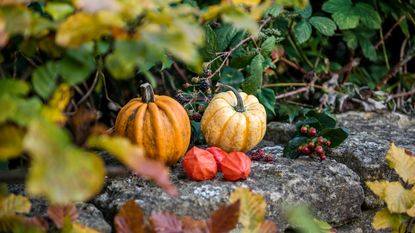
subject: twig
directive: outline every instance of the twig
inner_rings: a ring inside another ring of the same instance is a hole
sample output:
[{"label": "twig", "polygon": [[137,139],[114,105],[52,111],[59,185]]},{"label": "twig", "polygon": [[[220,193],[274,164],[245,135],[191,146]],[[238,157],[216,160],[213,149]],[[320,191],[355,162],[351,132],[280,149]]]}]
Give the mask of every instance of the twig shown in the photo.
[{"label": "twig", "polygon": [[[234,51],[236,50],[248,41],[254,38],[253,35],[251,35],[242,40],[235,46],[228,51],[223,53],[226,55],[223,61],[219,67],[210,75],[206,78],[209,79],[211,79],[212,78],[221,71]],[[260,26],[259,29],[260,31],[271,19],[271,17],[267,17]]]},{"label": "twig", "polygon": [[[24,183],[26,179],[27,175],[27,170],[25,169],[12,169],[14,170],[0,171],[0,183],[15,184]],[[130,171],[126,168],[122,166],[108,166],[105,168],[106,172],[106,176],[109,178],[124,177],[130,174]]]},{"label": "twig", "polygon": [[301,67],[297,64],[289,60],[284,57],[281,57],[280,60],[285,63],[289,66],[299,71],[304,74],[307,72]]},{"label": "twig", "polygon": [[299,89],[288,92],[278,95],[277,94],[275,98],[276,100],[288,97],[294,95],[299,94],[305,92],[309,90],[309,87],[301,87],[303,88],[299,88]]},{"label": "twig", "polygon": [[386,39],[388,39],[391,35],[393,31],[402,21],[403,20],[404,20],[406,16],[401,16],[398,20],[388,31],[383,37],[383,38],[379,39],[381,40],[377,42],[374,47],[375,47],[376,50],[380,45],[384,43]]},{"label": "twig", "polygon": [[182,69],[178,66],[176,62],[174,62],[173,65],[174,68],[181,78],[187,83],[189,83],[189,81]]},{"label": "twig", "polygon": [[91,94],[95,87],[97,83],[100,72],[99,68],[96,72],[96,74],[94,78],[93,82],[91,86],[88,90],[87,92],[77,103],[78,106],[84,102]]},{"label": "twig", "polygon": [[404,97],[408,96],[415,95],[415,90],[412,90],[412,91],[400,93],[394,94],[389,97],[393,98],[397,98]]}]

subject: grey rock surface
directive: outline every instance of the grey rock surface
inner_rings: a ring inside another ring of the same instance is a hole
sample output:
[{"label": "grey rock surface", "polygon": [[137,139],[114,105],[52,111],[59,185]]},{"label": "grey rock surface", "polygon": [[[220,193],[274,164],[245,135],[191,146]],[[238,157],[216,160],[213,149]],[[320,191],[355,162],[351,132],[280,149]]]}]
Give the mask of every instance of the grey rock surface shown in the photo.
[{"label": "grey rock surface", "polygon": [[271,141],[277,144],[286,144],[291,138],[294,134],[296,129],[295,130],[295,125],[287,123],[281,122],[271,122],[267,124],[267,129],[266,133],[264,137],[265,140]]},{"label": "grey rock surface", "polygon": [[187,179],[181,166],[177,165],[172,170],[172,178],[180,193],[180,197],[174,199],[170,197],[158,187],[138,177],[131,176],[126,179],[117,179],[109,181],[103,192],[94,201],[95,205],[108,214],[107,218],[111,218],[119,207],[127,201],[133,199],[142,207],[147,215],[163,211],[172,211],[180,215],[191,215],[197,218],[205,218],[221,204],[226,202],[230,193],[237,187],[249,187],[255,192],[262,194],[267,199],[267,217],[275,222],[283,229],[287,227],[282,214],[282,207],[289,203],[303,203],[310,206],[312,210],[318,217],[336,225],[340,225],[353,219],[360,217],[363,198],[363,190],[360,184],[359,176],[342,164],[332,161],[319,162],[306,159],[291,160],[281,157],[282,149],[281,145],[272,147],[265,147],[266,151],[271,152],[276,159],[271,163],[259,162],[253,162],[251,174],[247,180],[236,182],[227,182],[219,175],[213,180],[209,181],[197,182]]},{"label": "grey rock surface", "polygon": [[102,233],[111,233],[112,229],[110,225],[106,222],[101,211],[94,206],[93,204],[87,203],[80,203],[76,205],[78,212],[78,220],[77,222],[91,228],[96,230]]},{"label": "grey rock surface", "polygon": [[365,181],[382,180],[396,180],[397,176],[392,169],[389,168],[385,160],[386,153],[392,141],[397,145],[404,147],[415,152],[415,119],[411,119],[406,116],[395,113],[375,113],[350,112],[336,115],[340,126],[349,129],[350,134],[348,138],[343,144],[336,148],[331,156],[337,161],[344,164],[358,174],[361,178],[363,186],[365,190],[365,207],[370,208],[378,208],[384,203],[368,190],[364,183]]}]

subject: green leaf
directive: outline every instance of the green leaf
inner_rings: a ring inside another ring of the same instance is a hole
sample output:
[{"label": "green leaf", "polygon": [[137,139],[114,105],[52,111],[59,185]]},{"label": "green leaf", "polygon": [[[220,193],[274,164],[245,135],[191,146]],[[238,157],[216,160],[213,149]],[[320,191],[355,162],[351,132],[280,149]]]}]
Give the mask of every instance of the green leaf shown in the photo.
[{"label": "green leaf", "polygon": [[326,1],[322,6],[322,10],[332,14],[337,12],[350,10],[349,9],[352,7],[352,1],[350,0],[328,0],[330,1]]},{"label": "green leaf", "polygon": [[201,54],[204,60],[208,60],[212,59],[216,56],[216,52],[220,51],[219,50],[218,47],[218,41],[215,33],[212,28],[208,25],[206,25],[202,28],[204,28],[205,38],[204,36],[205,41],[204,46],[200,51]]},{"label": "green leaf", "polygon": [[336,24],[330,19],[326,17],[316,16],[314,16],[310,18],[309,21],[318,31],[324,35],[329,36],[333,36],[337,27],[336,28]]},{"label": "green leaf", "polygon": [[377,57],[377,55],[376,50],[374,46],[370,41],[369,39],[361,37],[359,37],[358,40],[360,46],[361,46],[363,53],[365,57],[372,61],[376,61]]},{"label": "green leaf", "polygon": [[235,52],[232,56],[232,58],[229,65],[235,68],[244,68],[249,65],[250,61],[257,55],[257,51],[253,50],[248,50],[248,51],[243,48],[244,49],[239,49],[235,51]]},{"label": "green leaf", "polygon": [[224,67],[223,71],[221,72],[219,82],[220,82],[224,84],[232,86],[236,88],[239,88],[244,79],[242,72],[237,69],[230,67]]},{"label": "green leaf", "polygon": [[301,44],[305,42],[310,38],[312,31],[311,25],[310,24],[307,20],[303,19],[301,21],[297,23],[294,27],[294,34],[298,42]]},{"label": "green leaf", "polygon": [[58,61],[58,72],[67,83],[71,85],[75,85],[80,83],[87,79],[92,73],[96,69],[96,65],[92,51],[88,51],[88,49],[84,47],[79,48],[81,49],[72,49],[68,50],[66,54],[62,60]]},{"label": "green leaf", "polygon": [[70,138],[68,133],[54,124],[41,119],[38,119],[31,122],[24,140],[24,147],[31,157],[31,164],[26,182],[27,191],[30,195],[46,197],[50,202],[64,204],[76,201],[84,201],[96,195],[101,189],[104,182],[105,170],[103,161],[99,156],[72,146]]},{"label": "green leaf", "polygon": [[310,3],[309,5],[308,5],[301,11],[300,12],[300,16],[305,19],[310,17],[312,14],[312,7]]},{"label": "green leaf", "polygon": [[238,32],[238,31],[235,27],[230,24],[224,24],[224,25],[215,30],[216,37],[218,41],[218,47],[219,51],[224,51],[230,44],[230,43],[234,37],[235,37]]},{"label": "green leaf", "polygon": [[2,107],[2,111],[0,111],[0,123],[1,123],[5,122],[8,118],[12,117],[14,113],[16,108],[16,104],[14,99],[12,97],[8,96],[0,96],[0,106]]},{"label": "green leaf", "polygon": [[323,127],[318,119],[314,117],[307,117],[307,118],[296,123],[296,128],[298,129],[303,126],[306,125],[316,128],[317,130],[321,130]]},{"label": "green leaf", "polygon": [[259,54],[253,58],[250,65],[250,76],[241,84],[242,90],[248,94],[254,94],[262,87],[263,69],[262,62],[264,61],[264,57],[260,54]]},{"label": "green leaf", "polygon": [[283,156],[288,158],[295,159],[302,155],[301,154],[297,152],[298,147],[303,144],[307,143],[309,139],[308,137],[298,136],[299,137],[295,137],[289,141],[287,145],[284,147]]},{"label": "green leaf", "polygon": [[233,7],[226,10],[228,11],[223,12],[222,17],[223,21],[231,24],[238,29],[242,30],[246,30],[250,32],[253,35],[258,35],[259,31],[259,28],[255,20],[247,13],[241,10],[240,8]]},{"label": "green leaf", "polygon": [[275,98],[275,94],[273,90],[269,88],[262,88],[260,91],[255,94],[259,101],[265,108],[267,112],[267,115],[271,116],[275,116],[275,102],[276,102]]},{"label": "green leaf", "polygon": [[305,115],[308,117],[313,117],[317,119],[323,128],[334,128],[336,125],[336,120],[333,115],[329,114],[331,113],[321,112],[322,113],[312,110]]},{"label": "green leaf", "polygon": [[22,80],[6,79],[0,79],[0,96],[3,95],[12,95],[10,96],[19,95],[25,95],[30,91],[30,87],[29,86],[26,82]]},{"label": "green leaf", "polygon": [[290,104],[285,104],[281,103],[278,107],[278,116],[284,119],[286,119],[288,116],[288,120],[291,124],[293,122],[295,118],[299,115],[300,111],[300,107]]},{"label": "green leaf", "polygon": [[352,49],[356,49],[358,45],[358,40],[356,34],[351,31],[344,31],[343,34],[343,41],[345,41],[348,47]]},{"label": "green leaf", "polygon": [[340,145],[348,136],[348,131],[344,128],[325,128],[327,129],[323,129],[319,135],[324,137],[330,140],[331,142],[330,148],[334,148]]},{"label": "green leaf", "polygon": [[265,11],[264,15],[267,16],[269,15],[270,16],[276,17],[280,15],[283,9],[282,5],[274,4],[272,5]]},{"label": "green leaf", "polygon": [[37,68],[34,71],[32,75],[32,82],[34,89],[43,99],[47,99],[51,93],[52,93],[56,86],[56,82],[58,75],[58,70],[56,65],[54,62],[50,61],[51,62],[48,62],[44,65]]},{"label": "green leaf", "polygon": [[367,27],[373,29],[379,29],[381,26],[382,21],[380,16],[376,10],[370,5],[365,3],[360,3],[360,2],[355,5],[354,10],[355,11],[357,15],[359,15],[361,22]]},{"label": "green leaf", "polygon": [[269,56],[274,49],[275,47],[276,42],[276,38],[273,36],[269,36],[261,45],[261,52],[264,57],[265,57]]},{"label": "green leaf", "polygon": [[333,232],[331,226],[327,223],[323,221],[314,218],[310,212],[306,207],[298,205],[299,206],[289,206],[285,211],[287,219],[289,223],[289,224],[293,226],[295,230],[301,233],[329,233]]},{"label": "green leaf", "polygon": [[339,29],[343,30],[356,28],[358,26],[359,22],[359,16],[355,14],[355,12],[353,8],[350,8],[350,9],[343,11],[339,11],[333,14],[332,17],[333,19],[339,27]]},{"label": "green leaf", "polygon": [[48,2],[45,7],[45,11],[50,15],[51,15],[54,20],[59,20],[64,18],[70,14],[73,13],[74,9],[73,6],[67,3],[59,2]]},{"label": "green leaf", "polygon": [[23,99],[16,99],[15,102],[16,109],[11,119],[19,125],[23,126],[27,126],[33,119],[40,116],[41,109],[42,107],[42,103],[40,99],[35,97],[31,97],[33,98]]}]

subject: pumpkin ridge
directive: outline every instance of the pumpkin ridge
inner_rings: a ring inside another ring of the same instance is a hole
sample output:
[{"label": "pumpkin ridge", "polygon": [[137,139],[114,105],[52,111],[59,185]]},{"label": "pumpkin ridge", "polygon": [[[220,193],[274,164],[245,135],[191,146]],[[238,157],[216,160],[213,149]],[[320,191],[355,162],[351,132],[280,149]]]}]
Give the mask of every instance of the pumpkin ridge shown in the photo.
[{"label": "pumpkin ridge", "polygon": [[223,135],[228,125],[228,124],[233,117],[238,113],[236,112],[234,112],[226,121],[222,128],[221,129],[219,136],[216,142],[215,143],[216,145],[220,145],[218,143],[220,142]]},{"label": "pumpkin ridge", "polygon": [[[125,120],[120,122],[126,122],[126,123],[121,135],[126,136],[128,136],[128,130],[130,127],[131,122],[132,122],[135,117],[137,110],[142,104],[141,102],[136,102],[132,104],[127,108],[126,107],[125,115],[128,116],[127,119],[123,119]],[[130,112],[131,110],[131,114]]]},{"label": "pumpkin ridge", "polygon": [[207,118],[204,125],[208,126],[208,125],[210,122],[218,112],[225,108],[228,108],[228,106],[222,106],[222,107],[218,109],[213,113],[210,115],[208,119]]},{"label": "pumpkin ridge", "polygon": [[154,103],[150,103],[148,109],[149,109],[148,113],[150,114],[150,119],[152,119],[152,123],[151,127],[153,130],[154,135],[156,152],[154,156],[158,154],[159,156],[163,157],[163,161],[165,159],[164,156],[164,148],[162,138],[162,133],[160,132],[163,132],[161,126],[160,112],[156,104]]},{"label": "pumpkin ridge", "polygon": [[128,133],[130,126],[135,118],[136,114],[138,110],[138,108],[134,110],[133,111],[131,115],[130,114],[127,120],[126,126],[125,126],[123,135],[128,135]]},{"label": "pumpkin ridge", "polygon": [[[175,114],[172,114],[172,112],[176,111],[172,105],[168,105],[165,103],[161,101],[157,101],[156,104],[159,108],[159,109],[163,111],[163,112],[166,116],[168,118],[169,122],[173,127],[174,138],[176,141],[176,143],[172,145],[174,145],[174,149],[175,153],[173,154],[179,154],[180,152],[180,148],[182,148],[184,143],[180,136],[180,129],[177,123],[179,121],[178,120]],[[173,109],[171,108],[169,107],[173,107]]]},{"label": "pumpkin ridge", "polygon": [[250,125],[249,116],[244,114],[243,114],[245,117],[246,121],[246,125],[245,128],[246,126],[244,133],[244,139],[241,147],[241,151],[245,151],[245,149],[247,145],[249,138],[249,129]]},{"label": "pumpkin ridge", "polygon": [[120,135],[121,137],[123,134],[123,129],[125,129],[125,126],[123,126],[123,123],[127,121],[129,117],[128,113],[127,115],[126,113],[135,102],[136,101],[130,100],[119,112],[117,116],[115,124],[116,134]]},{"label": "pumpkin ridge", "polygon": [[137,114],[135,118],[134,119],[134,131],[133,135],[129,135],[130,138],[133,137],[137,140],[136,141],[135,143],[140,144],[137,142],[141,142],[140,145],[140,147],[143,143],[144,133],[143,135],[144,121],[145,113],[148,107],[148,104],[142,104],[137,110]]}]

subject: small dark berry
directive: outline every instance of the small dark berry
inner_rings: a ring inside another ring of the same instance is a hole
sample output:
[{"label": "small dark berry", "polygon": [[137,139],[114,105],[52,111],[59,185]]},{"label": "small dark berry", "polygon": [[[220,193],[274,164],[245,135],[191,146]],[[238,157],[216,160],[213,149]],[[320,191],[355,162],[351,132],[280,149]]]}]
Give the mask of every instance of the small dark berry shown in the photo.
[{"label": "small dark berry", "polygon": [[177,93],[175,96],[175,98],[179,103],[183,104],[187,102],[187,100],[181,93]]},{"label": "small dark berry", "polygon": [[206,80],[202,80],[199,85],[199,89],[202,91],[207,91],[209,88],[209,84],[207,80],[205,79]]},{"label": "small dark berry", "polygon": [[251,158],[252,161],[259,161],[263,158],[261,156],[257,155],[252,155]]},{"label": "small dark berry", "polygon": [[196,121],[200,121],[202,117],[203,116],[199,113],[197,112],[192,115],[192,120]]},{"label": "small dark berry", "polygon": [[300,129],[300,132],[303,134],[307,134],[307,132],[308,130],[306,126],[302,126]]},{"label": "small dark berry", "polygon": [[315,143],[311,141],[311,142],[308,143],[308,146],[310,150],[314,149],[315,145]]},{"label": "small dark berry", "polygon": [[331,141],[329,140],[328,139],[325,143],[327,147],[328,145],[328,148],[331,144]]},{"label": "small dark berry", "polygon": [[309,136],[313,137],[317,136],[317,132],[316,128],[313,127],[309,129],[308,134]]},{"label": "small dark berry", "polygon": [[309,148],[305,146],[303,146],[302,151],[302,153],[306,155],[310,154],[310,152],[311,152]]},{"label": "small dark berry", "polygon": [[315,147],[314,151],[317,155],[322,156],[320,155],[324,154],[324,150],[322,146],[318,146],[316,147]]},{"label": "small dark berry", "polygon": [[310,154],[309,157],[310,159],[314,159],[314,155],[312,154]]},{"label": "small dark berry", "polygon": [[319,145],[323,145],[324,143],[324,138],[320,136],[317,140],[317,144]]}]

